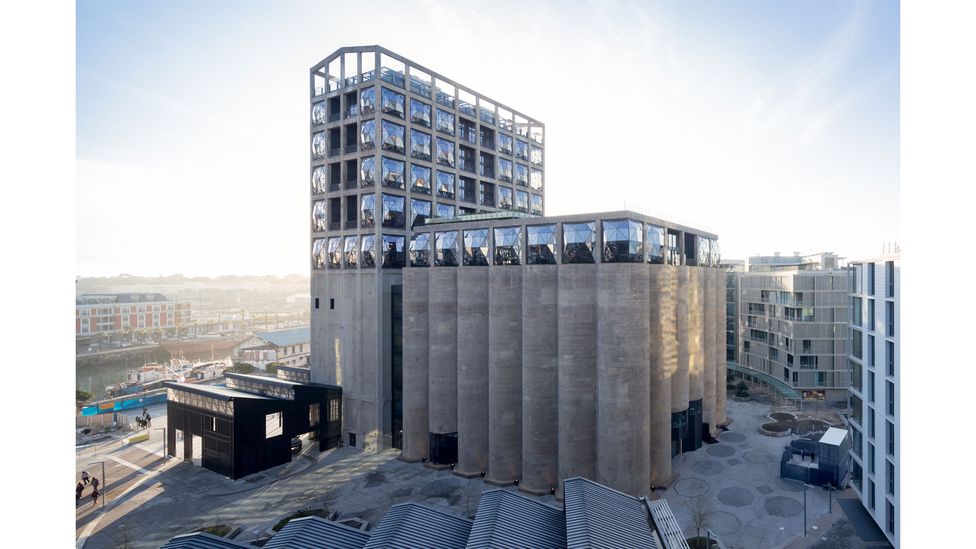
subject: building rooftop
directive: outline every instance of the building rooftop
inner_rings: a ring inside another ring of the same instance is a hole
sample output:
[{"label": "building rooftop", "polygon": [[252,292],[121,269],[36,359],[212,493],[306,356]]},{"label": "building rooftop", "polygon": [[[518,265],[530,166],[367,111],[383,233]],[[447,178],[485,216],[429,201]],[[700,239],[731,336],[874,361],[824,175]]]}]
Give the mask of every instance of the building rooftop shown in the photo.
[{"label": "building rooftop", "polygon": [[257,399],[270,400],[275,398],[247,392],[224,386],[181,383],[167,381],[163,383],[164,387],[175,390],[193,393],[217,399],[218,400],[228,401],[236,398]]},{"label": "building rooftop", "polygon": [[164,295],[159,293],[116,293],[114,294],[86,294],[76,297],[76,305],[109,304],[151,303],[160,302],[167,302],[171,300]]},{"label": "building rooftop", "polygon": [[609,547],[625,547],[662,548],[661,541],[651,527],[648,508],[640,499],[580,477],[575,477],[564,481],[564,497],[566,512],[566,531],[567,547],[572,548]]},{"label": "building rooftop", "polygon": [[372,534],[365,548],[369,549],[390,548],[412,549],[418,547],[434,547],[446,549],[457,548],[465,548],[472,525],[472,521],[415,503],[409,502],[392,506]]},{"label": "building rooftop", "polygon": [[496,489],[482,493],[476,516],[467,543],[467,549],[480,548],[566,547],[566,531],[563,511],[508,490]]},{"label": "building rooftop", "polygon": [[160,549],[229,549],[250,548],[254,546],[239,543],[225,538],[202,532],[195,532],[174,537],[164,544]]},{"label": "building rooftop", "polygon": [[320,549],[324,547],[331,549],[362,549],[368,542],[370,538],[370,533],[315,516],[310,516],[291,520],[263,546],[267,549]]},{"label": "building rooftop", "polygon": [[261,332],[256,332],[254,336],[278,347],[307,343],[311,341],[309,325],[304,327],[281,330]]},{"label": "building rooftop", "polygon": [[840,446],[848,434],[848,430],[830,427],[819,440],[820,443],[836,446]]}]

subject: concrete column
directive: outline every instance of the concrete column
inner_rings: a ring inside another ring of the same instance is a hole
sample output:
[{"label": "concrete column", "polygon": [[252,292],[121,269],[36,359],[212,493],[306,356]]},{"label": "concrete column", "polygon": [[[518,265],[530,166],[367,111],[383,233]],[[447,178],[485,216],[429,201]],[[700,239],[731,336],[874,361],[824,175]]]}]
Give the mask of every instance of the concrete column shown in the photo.
[{"label": "concrete column", "polygon": [[687,410],[689,399],[689,280],[689,267],[682,265],[675,267],[674,295],[676,328],[676,369],[671,378],[671,388],[672,392],[671,407],[672,413]]},{"label": "concrete column", "polygon": [[688,303],[688,366],[689,388],[689,401],[704,399],[704,295],[703,273],[704,267],[688,267],[688,284],[683,293],[687,295]]},{"label": "concrete column", "polygon": [[649,265],[649,339],[650,457],[651,469],[650,482],[654,484],[665,484],[670,478],[672,473],[671,466],[671,377],[677,368],[675,312],[673,288],[676,275],[676,267],[668,265]]},{"label": "concrete column", "polygon": [[727,423],[727,399],[726,386],[727,370],[726,349],[727,343],[726,320],[726,300],[727,282],[725,272],[717,268],[716,299],[716,306],[719,312],[716,319],[716,353],[718,358],[716,369],[716,405],[715,416],[716,425],[723,425]]},{"label": "concrete column", "polygon": [[650,402],[649,341],[646,336],[650,331],[648,315],[650,310],[649,299],[648,265],[642,264],[601,264],[597,271],[597,427],[596,432],[597,482],[632,495],[641,495],[649,492],[650,472]]},{"label": "concrete column", "polygon": [[522,308],[522,268],[491,267],[489,273],[489,350],[488,354],[489,404],[489,468],[486,480],[495,484],[510,484],[521,477],[522,441],[522,395],[522,328],[521,324]]},{"label": "concrete column", "polygon": [[[580,475],[591,480],[596,478],[596,286],[596,265],[559,265],[558,270],[558,285],[557,308],[560,321],[557,326],[558,342],[558,464],[560,481]],[[561,484],[557,489],[561,494]]]},{"label": "concrete column", "polygon": [[403,374],[402,378],[403,398],[403,449],[401,457],[405,461],[416,462],[428,457],[428,405],[429,383],[428,375],[429,361],[429,275],[431,268],[409,268],[403,270]]},{"label": "concrete column", "polygon": [[457,268],[441,267],[430,268],[430,287],[429,390],[429,432],[436,434],[457,433],[457,378],[458,343],[457,330],[458,326],[457,285]]},{"label": "concrete column", "polygon": [[546,494],[558,485],[558,417],[557,413],[558,393],[557,325],[556,302],[558,275],[556,265],[524,266],[522,286],[522,447],[522,478],[518,488],[534,494]]},{"label": "concrete column", "polygon": [[458,387],[458,462],[453,472],[459,476],[472,477],[488,470],[488,351],[489,324],[488,315],[489,291],[489,267],[458,267],[458,359],[457,363]]},{"label": "concrete column", "polygon": [[715,436],[717,432],[715,420],[716,388],[716,332],[716,276],[718,269],[702,266],[705,298],[704,303],[704,370],[703,381],[704,389],[703,412],[703,422],[708,423],[709,433]]}]

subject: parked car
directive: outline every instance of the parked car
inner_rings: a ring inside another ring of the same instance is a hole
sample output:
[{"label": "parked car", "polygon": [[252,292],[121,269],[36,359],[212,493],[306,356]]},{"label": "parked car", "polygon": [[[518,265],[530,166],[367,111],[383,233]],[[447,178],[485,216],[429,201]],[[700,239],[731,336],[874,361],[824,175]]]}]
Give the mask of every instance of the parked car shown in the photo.
[{"label": "parked car", "polygon": [[294,453],[300,451],[302,447],[302,441],[300,437],[291,437],[291,451]]}]

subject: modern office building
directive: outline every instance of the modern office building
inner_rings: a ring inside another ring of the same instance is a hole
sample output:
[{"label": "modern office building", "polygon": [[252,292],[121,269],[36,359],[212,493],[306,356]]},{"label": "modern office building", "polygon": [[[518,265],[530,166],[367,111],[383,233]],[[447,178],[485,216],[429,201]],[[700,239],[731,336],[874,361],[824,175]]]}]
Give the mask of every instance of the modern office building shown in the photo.
[{"label": "modern office building", "polygon": [[786,384],[803,398],[824,399],[835,402],[846,402],[850,378],[848,342],[849,300],[848,277],[846,270],[766,270],[737,274],[738,350],[738,366],[747,372],[755,372],[758,379],[775,379]]},{"label": "modern office building", "polygon": [[850,353],[851,383],[850,387],[852,446],[852,483],[864,506],[895,547],[899,547],[899,473],[900,439],[898,435],[900,411],[900,356],[899,351],[900,319],[900,251],[896,245],[885,246],[881,257],[855,261],[850,264],[851,349]]}]

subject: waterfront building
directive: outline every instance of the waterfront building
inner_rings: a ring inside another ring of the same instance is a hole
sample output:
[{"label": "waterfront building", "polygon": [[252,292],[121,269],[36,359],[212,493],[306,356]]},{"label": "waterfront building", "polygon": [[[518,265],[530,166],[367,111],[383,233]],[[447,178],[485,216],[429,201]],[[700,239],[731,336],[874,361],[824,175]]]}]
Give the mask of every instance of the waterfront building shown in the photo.
[{"label": "waterfront building", "polygon": [[898,433],[900,412],[900,321],[900,251],[896,244],[886,246],[879,257],[855,261],[850,264],[851,349],[849,358],[851,371],[850,398],[851,408],[850,425],[852,433],[852,484],[863,505],[894,546],[898,548],[900,539],[899,475],[900,438]]},{"label": "waterfront building", "polygon": [[181,300],[172,300],[161,293],[115,293],[113,294],[84,294],[76,297],[76,337],[80,343],[84,340],[95,341],[99,339],[113,341],[127,341],[131,334],[156,332],[167,337],[177,336],[183,326],[190,321],[191,305],[189,301]]},{"label": "waterfront building", "polygon": [[306,327],[262,332],[257,332],[250,338],[235,347],[232,355],[235,361],[247,362],[259,369],[264,369],[266,365],[275,362],[288,366],[294,367],[307,365],[311,350],[311,344],[310,327]]}]

